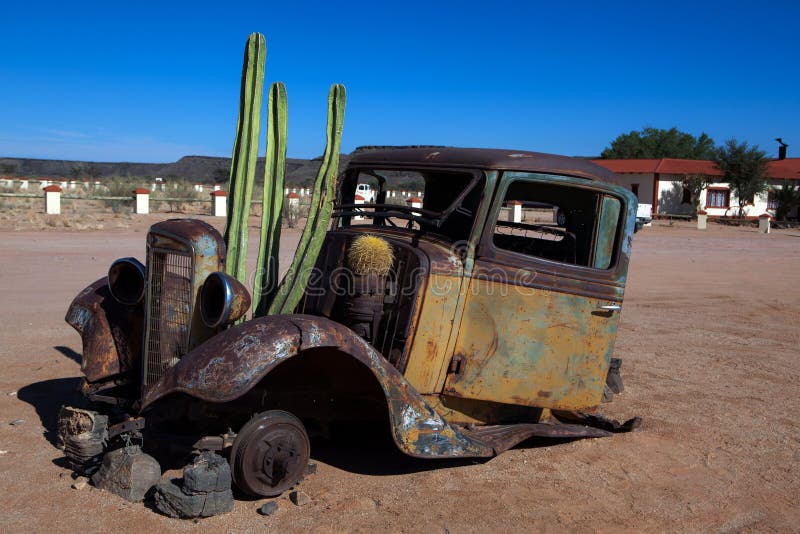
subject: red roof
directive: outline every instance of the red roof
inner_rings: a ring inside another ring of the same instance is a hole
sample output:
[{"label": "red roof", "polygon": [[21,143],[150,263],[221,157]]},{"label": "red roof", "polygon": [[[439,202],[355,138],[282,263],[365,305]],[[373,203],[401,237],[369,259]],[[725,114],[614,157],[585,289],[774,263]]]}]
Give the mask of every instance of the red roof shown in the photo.
[{"label": "red roof", "polygon": [[42,189],[46,192],[62,192],[62,190],[59,186],[55,185],[50,185],[43,188]]},{"label": "red roof", "polygon": [[132,192],[136,195],[143,194],[147,194],[147,195],[151,194],[151,191],[149,189],[143,188],[137,188]]},{"label": "red roof", "polygon": [[300,195],[298,193],[294,192],[290,192],[287,196],[287,198],[292,199],[299,199],[300,197]]},{"label": "red roof", "polygon": [[[722,176],[722,172],[716,168],[714,162],[706,160],[695,160],[667,158],[659,159],[596,159],[591,161],[619,174],[676,174],[680,175],[697,174],[702,174],[710,176]],[[784,178],[800,180],[800,158],[788,158],[783,160],[773,160],[769,162],[767,174],[769,178],[778,179]]]},{"label": "red roof", "polygon": [[220,190],[213,191],[209,194],[214,197],[227,196],[227,193],[223,190],[220,189]]},{"label": "red roof", "polygon": [[768,175],[772,178],[783,178],[800,180],[800,158],[787,158],[783,160],[774,160],[769,163],[768,170]]},{"label": "red roof", "polygon": [[722,176],[721,172],[712,161],[667,158],[659,159],[597,159],[592,161],[618,174],[703,174],[711,176]]}]

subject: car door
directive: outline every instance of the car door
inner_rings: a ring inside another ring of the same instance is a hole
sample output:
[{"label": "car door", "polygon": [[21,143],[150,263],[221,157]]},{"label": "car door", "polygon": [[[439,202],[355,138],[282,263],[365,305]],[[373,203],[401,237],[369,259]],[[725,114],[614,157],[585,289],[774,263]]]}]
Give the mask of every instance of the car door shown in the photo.
[{"label": "car door", "polygon": [[635,220],[636,201],[628,191],[612,185],[584,179],[519,172],[506,172],[501,178],[476,254],[451,362],[443,388],[444,395],[479,400],[558,409],[580,409],[599,405],[616,335]]}]

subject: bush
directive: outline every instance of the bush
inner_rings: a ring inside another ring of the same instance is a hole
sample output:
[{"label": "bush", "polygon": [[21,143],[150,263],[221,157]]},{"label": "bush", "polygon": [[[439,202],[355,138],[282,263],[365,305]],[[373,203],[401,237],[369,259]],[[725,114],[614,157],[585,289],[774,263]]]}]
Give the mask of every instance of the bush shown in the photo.
[{"label": "bush", "polygon": [[103,186],[102,196],[121,197],[128,197],[128,200],[103,200],[102,202],[105,207],[110,207],[114,213],[120,213],[132,210],[134,201],[132,191],[134,188],[130,182],[119,179],[114,179],[105,183]]},{"label": "bush", "polygon": [[283,206],[283,218],[285,221],[288,228],[293,228],[297,227],[300,218],[301,212],[300,206],[298,204],[294,203],[285,202]]}]

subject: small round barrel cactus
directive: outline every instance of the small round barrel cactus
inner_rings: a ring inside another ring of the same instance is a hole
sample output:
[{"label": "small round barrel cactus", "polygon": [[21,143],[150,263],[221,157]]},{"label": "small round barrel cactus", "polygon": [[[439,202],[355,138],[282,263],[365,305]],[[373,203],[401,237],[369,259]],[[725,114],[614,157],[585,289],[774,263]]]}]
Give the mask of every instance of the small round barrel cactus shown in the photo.
[{"label": "small round barrel cactus", "polygon": [[394,253],[391,245],[385,239],[369,234],[357,237],[351,244],[347,254],[347,260],[348,266],[352,269],[355,274],[360,275],[375,274],[381,276],[386,276],[390,270],[394,261]]}]

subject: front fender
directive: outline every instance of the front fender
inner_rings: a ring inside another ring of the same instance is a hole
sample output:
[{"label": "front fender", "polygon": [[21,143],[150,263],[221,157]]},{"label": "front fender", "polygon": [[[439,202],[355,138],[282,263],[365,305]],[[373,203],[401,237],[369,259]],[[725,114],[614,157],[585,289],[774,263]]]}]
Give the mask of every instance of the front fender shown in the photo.
[{"label": "front fender", "polygon": [[78,294],[71,304],[65,317],[65,321],[78,331],[82,339],[82,352],[81,369],[88,382],[94,382],[130,372],[138,376],[140,361],[143,321],[143,305],[127,306],[118,302],[111,295],[105,277],[96,281]]},{"label": "front fender", "polygon": [[393,436],[397,445],[404,453],[417,457],[488,457],[494,455],[493,448],[478,440],[468,437],[457,428],[451,426],[428,404],[393,366],[369,344],[345,326],[325,318],[305,315],[283,315],[257,318],[229,329],[210,339],[186,355],[159,380],[143,397],[142,411],[167,394],[181,392],[206,401],[219,403],[232,401],[244,395],[280,363],[308,349],[331,347],[349,355],[365,365],[380,383],[387,400]]}]

